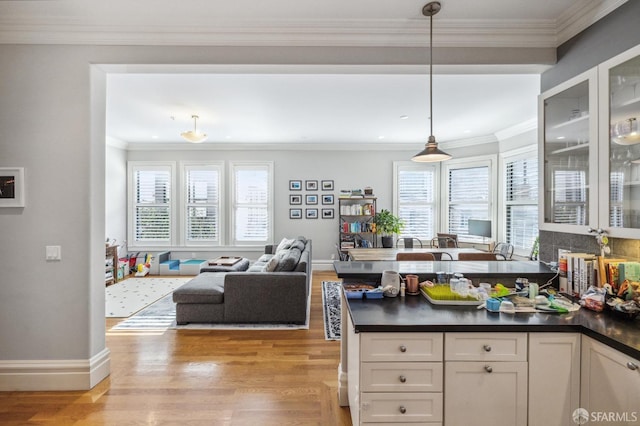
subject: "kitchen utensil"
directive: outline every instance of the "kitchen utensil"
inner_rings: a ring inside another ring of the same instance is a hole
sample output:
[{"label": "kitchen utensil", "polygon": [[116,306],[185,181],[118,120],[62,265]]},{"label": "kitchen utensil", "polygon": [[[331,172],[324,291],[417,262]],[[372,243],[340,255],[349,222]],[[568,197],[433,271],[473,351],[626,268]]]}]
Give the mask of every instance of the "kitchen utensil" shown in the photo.
[{"label": "kitchen utensil", "polygon": [[419,295],[418,284],[419,277],[416,275],[407,275],[405,276],[406,284],[406,293],[410,295]]}]

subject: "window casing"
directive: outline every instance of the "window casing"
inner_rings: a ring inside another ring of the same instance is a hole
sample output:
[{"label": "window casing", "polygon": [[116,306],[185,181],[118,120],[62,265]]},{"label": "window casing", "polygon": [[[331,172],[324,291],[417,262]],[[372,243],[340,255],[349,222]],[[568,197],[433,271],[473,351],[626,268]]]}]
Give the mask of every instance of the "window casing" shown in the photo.
[{"label": "window casing", "polygon": [[173,245],[175,241],[175,235],[173,223],[175,219],[175,162],[130,162],[128,166],[130,203],[129,218],[129,243],[130,247],[143,246],[155,246],[164,247]]},{"label": "window casing", "polygon": [[221,202],[223,194],[223,163],[211,164],[183,164],[183,219],[181,227],[184,231],[184,242],[185,246],[216,245],[221,245],[223,238],[222,227],[224,223],[223,213],[221,207]]},{"label": "window casing", "polygon": [[504,207],[503,214],[504,226],[503,237],[505,241],[513,245],[516,254],[528,255],[538,235],[538,161],[536,152],[530,151],[517,155],[504,155]]},{"label": "window casing", "polygon": [[415,237],[428,242],[435,234],[437,227],[436,219],[437,215],[436,201],[437,197],[436,190],[437,186],[438,166],[405,162],[394,162],[394,212],[403,220],[405,225],[401,237]]},{"label": "window casing", "polygon": [[233,162],[229,165],[231,169],[232,185],[231,215],[232,221],[231,236],[233,245],[251,245],[264,244],[273,239],[273,164],[269,162]]},{"label": "window casing", "polygon": [[444,205],[444,213],[447,221],[445,229],[449,233],[464,236],[468,235],[468,219],[492,220],[495,224],[495,190],[497,179],[494,165],[496,156],[487,156],[481,159],[471,159],[451,160],[445,163],[445,177],[447,184],[446,189],[447,193]]}]

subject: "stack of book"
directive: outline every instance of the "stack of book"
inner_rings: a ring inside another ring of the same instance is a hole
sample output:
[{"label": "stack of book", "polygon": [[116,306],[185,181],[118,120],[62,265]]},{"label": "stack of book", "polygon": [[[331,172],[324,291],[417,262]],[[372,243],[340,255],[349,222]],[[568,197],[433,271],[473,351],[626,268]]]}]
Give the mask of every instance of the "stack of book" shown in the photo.
[{"label": "stack of book", "polygon": [[620,258],[606,258],[587,253],[573,253],[566,251],[561,251],[559,255],[559,288],[560,292],[577,297],[581,297],[587,290],[591,286],[601,287],[606,283],[610,284],[615,292],[626,279],[630,281],[640,281],[640,262],[630,261]]}]

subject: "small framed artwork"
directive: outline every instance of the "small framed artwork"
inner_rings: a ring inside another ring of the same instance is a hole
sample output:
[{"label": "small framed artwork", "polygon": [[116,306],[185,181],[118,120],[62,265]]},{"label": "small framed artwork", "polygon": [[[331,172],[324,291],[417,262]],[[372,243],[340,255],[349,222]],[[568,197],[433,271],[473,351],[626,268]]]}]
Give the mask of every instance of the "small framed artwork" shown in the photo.
[{"label": "small framed artwork", "polygon": [[306,180],[305,182],[305,186],[307,191],[314,191],[318,189],[318,181],[316,180]]},{"label": "small framed artwork", "polygon": [[329,191],[334,190],[334,181],[332,180],[322,180],[321,182],[322,190],[325,191]]},{"label": "small framed artwork", "polygon": [[323,208],[322,211],[322,218],[325,219],[333,219],[334,217],[334,209],[332,208]]},{"label": "small framed artwork", "polygon": [[302,181],[300,180],[290,180],[289,183],[289,189],[293,191],[298,191],[302,190]]},{"label": "small framed artwork", "polygon": [[289,218],[292,219],[301,219],[302,217],[302,209],[298,208],[292,208],[294,209],[289,209]]},{"label": "small framed artwork", "polygon": [[25,207],[25,193],[24,168],[20,167],[0,167],[0,207]]},{"label": "small framed artwork", "polygon": [[318,196],[315,194],[307,194],[306,197],[306,204],[309,205],[314,205],[318,204]]},{"label": "small framed artwork", "polygon": [[322,195],[322,204],[325,205],[333,205],[334,203],[334,195],[332,194],[325,194],[327,195]]},{"label": "small framed artwork", "polygon": [[293,194],[288,197],[290,197],[289,202],[290,205],[298,205],[302,204],[302,196],[303,195]]},{"label": "small framed artwork", "polygon": [[312,208],[310,209],[306,209],[306,218],[309,219],[317,219],[318,217],[318,209],[316,208]]}]

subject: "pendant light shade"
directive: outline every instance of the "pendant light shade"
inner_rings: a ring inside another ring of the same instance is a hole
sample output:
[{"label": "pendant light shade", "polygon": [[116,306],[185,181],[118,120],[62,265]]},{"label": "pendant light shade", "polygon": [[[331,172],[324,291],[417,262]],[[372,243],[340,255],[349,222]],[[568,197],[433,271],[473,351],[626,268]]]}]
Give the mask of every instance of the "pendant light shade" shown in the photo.
[{"label": "pendant light shade", "polygon": [[423,15],[430,18],[430,48],[429,78],[430,90],[429,94],[430,98],[430,135],[424,150],[412,157],[412,161],[417,162],[435,162],[444,161],[452,158],[452,156],[438,149],[436,140],[433,134],[433,62],[432,58],[433,44],[433,15],[437,14],[441,8],[441,2],[435,1],[425,5],[422,10]]},{"label": "pendant light shade", "polygon": [[193,143],[200,143],[206,140],[207,136],[205,133],[199,133],[197,130],[197,119],[200,118],[196,115],[191,115],[194,120],[194,130],[186,131],[181,133],[180,136],[187,141]]}]

